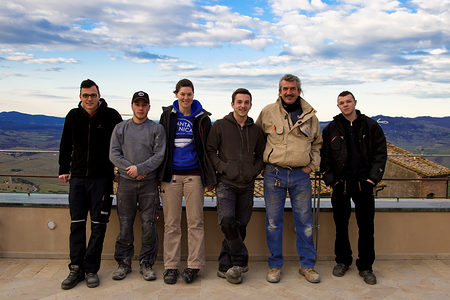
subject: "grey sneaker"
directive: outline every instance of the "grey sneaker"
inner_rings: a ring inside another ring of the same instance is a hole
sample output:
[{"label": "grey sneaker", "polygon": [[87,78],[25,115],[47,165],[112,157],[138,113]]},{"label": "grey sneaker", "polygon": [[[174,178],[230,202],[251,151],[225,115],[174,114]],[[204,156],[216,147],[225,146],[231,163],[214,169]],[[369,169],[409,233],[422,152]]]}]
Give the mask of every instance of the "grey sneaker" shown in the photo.
[{"label": "grey sneaker", "polygon": [[217,272],[217,276],[221,278],[226,278],[225,274],[226,272],[227,271],[223,271],[219,269]]},{"label": "grey sneaker", "polygon": [[312,268],[306,268],[300,267],[299,269],[299,273],[305,277],[307,281],[311,282],[312,283],[319,283],[320,281],[320,276],[317,271]]},{"label": "grey sneaker", "polygon": [[[225,277],[227,281],[234,284],[238,284],[242,282],[242,279],[243,267],[237,266],[233,266],[232,268],[228,269],[226,273],[225,272]],[[248,268],[247,269],[248,271]]]},{"label": "grey sneaker", "polygon": [[77,284],[85,279],[85,274],[81,270],[79,266],[75,265],[71,265],[69,268],[70,272],[68,276],[61,284],[61,288],[65,290],[70,289],[71,289],[77,285]]},{"label": "grey sneaker", "polygon": [[376,276],[374,275],[372,271],[368,270],[363,270],[365,271],[359,271],[359,275],[363,278],[366,283],[370,285],[375,285],[377,282]]},{"label": "grey sneaker", "polygon": [[[219,268],[217,272],[217,276],[221,278],[226,278],[226,277],[225,273],[226,275],[227,270],[225,270],[221,269],[220,265]],[[243,273],[244,273],[248,272],[249,268],[247,264],[246,266],[240,266],[242,274]]]},{"label": "grey sneaker", "polygon": [[342,263],[338,263],[338,264],[334,266],[332,274],[337,277],[341,277],[345,275],[345,273],[349,270],[349,266]]},{"label": "grey sneaker", "polygon": [[151,265],[148,262],[144,262],[140,264],[140,272],[143,276],[144,279],[148,281],[152,281],[156,279],[156,274]]},{"label": "grey sneaker", "polygon": [[120,263],[117,269],[113,272],[112,279],[115,280],[120,280],[124,279],[127,275],[127,274],[131,272],[131,266],[125,263]]}]

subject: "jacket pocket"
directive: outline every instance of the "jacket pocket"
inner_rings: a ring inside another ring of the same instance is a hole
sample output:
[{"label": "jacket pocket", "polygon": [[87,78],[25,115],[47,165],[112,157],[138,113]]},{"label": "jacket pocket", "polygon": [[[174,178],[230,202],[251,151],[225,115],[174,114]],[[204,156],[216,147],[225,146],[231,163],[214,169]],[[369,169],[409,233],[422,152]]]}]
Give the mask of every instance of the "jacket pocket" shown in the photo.
[{"label": "jacket pocket", "polygon": [[109,195],[107,195],[105,194],[101,203],[99,222],[104,223],[108,223],[109,221],[110,214],[112,205],[112,202],[113,198]]},{"label": "jacket pocket", "polygon": [[243,166],[241,168],[242,174],[241,172],[242,181],[243,183],[247,183],[252,181],[257,176],[259,172],[257,172],[256,167],[253,163],[251,158],[245,162],[243,162]]},{"label": "jacket pocket", "polygon": [[271,148],[268,154],[266,159],[264,160],[267,162],[269,162],[270,157],[272,154],[274,150],[275,149]]},{"label": "jacket pocket", "polygon": [[228,162],[226,165],[225,170],[225,177],[230,180],[234,180],[238,178],[239,174],[239,166],[233,165],[233,164]]},{"label": "jacket pocket", "polygon": [[361,191],[368,194],[373,194],[374,192],[374,188],[375,186],[373,184],[366,180],[362,180],[360,181]]},{"label": "jacket pocket", "polygon": [[285,131],[283,123],[274,123],[273,126],[273,128],[270,128],[270,132],[269,133],[268,138],[272,144],[276,145],[282,143],[284,136],[284,131]]}]

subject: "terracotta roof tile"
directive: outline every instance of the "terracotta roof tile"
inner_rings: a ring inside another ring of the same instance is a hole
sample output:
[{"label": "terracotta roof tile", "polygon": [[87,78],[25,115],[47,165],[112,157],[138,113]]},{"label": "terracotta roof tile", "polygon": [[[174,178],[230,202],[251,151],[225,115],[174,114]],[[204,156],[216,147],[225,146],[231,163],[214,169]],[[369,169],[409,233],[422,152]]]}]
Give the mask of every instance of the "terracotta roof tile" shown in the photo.
[{"label": "terracotta roof tile", "polygon": [[392,144],[388,142],[387,144],[388,160],[396,164],[398,164],[415,172],[424,177],[440,177],[450,175],[450,169],[444,166],[438,164],[419,155],[415,156],[392,156],[397,154],[406,155],[413,155],[415,154]]}]

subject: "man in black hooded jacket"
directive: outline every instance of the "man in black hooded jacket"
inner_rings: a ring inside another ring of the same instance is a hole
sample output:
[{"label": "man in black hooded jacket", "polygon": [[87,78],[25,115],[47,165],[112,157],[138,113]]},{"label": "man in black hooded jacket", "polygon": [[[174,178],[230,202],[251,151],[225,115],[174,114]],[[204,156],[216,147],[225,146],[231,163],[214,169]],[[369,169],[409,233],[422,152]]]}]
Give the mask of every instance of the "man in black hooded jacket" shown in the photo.
[{"label": "man in black hooded jacket", "polygon": [[[82,82],[80,88],[80,101],[78,107],[70,110],[66,117],[60,144],[59,167],[59,181],[65,183],[70,181],[69,198],[69,204],[71,220],[70,235],[70,254],[69,275],[61,284],[62,289],[70,289],[86,278],[87,287],[95,287],[99,285],[99,279],[97,273],[100,267],[101,256],[106,229],[110,214],[112,198],[113,166],[109,159],[109,149],[112,132],[116,124],[122,121],[120,114],[115,110],[108,107],[106,101],[100,97],[99,89],[93,80],[87,79]],[[90,213],[91,225],[91,235],[86,249],[86,221],[88,212]]]},{"label": "man in black hooded jacket", "polygon": [[252,105],[251,93],[246,89],[240,88],[233,92],[231,105],[234,110],[222,119],[215,122],[210,131],[207,142],[207,153],[217,173],[218,182],[216,186],[218,222],[224,235],[219,260],[218,276],[225,278],[231,283],[242,283],[242,273],[248,271],[248,252],[244,242],[246,234],[246,228],[252,213],[254,185],[255,178],[263,168],[263,153],[265,146],[265,140],[262,130],[254,123],[252,118],[248,117],[248,113]]},{"label": "man in black hooded jacket", "polygon": [[375,210],[373,188],[383,177],[387,156],[386,139],[382,130],[378,123],[355,109],[356,101],[352,93],[347,90],[338,95],[337,105],[341,112],[331,123],[327,125],[323,131],[323,144],[321,150],[321,170],[325,183],[333,187],[332,200],[333,216],[336,227],[335,254],[336,265],[333,270],[333,276],[342,277],[352,263],[352,254],[348,234],[348,224],[351,213],[350,197],[355,205],[355,214],[359,230],[357,267],[360,275],[367,284],[376,284],[376,277],[373,273],[372,266],[375,259],[374,242],[374,218]]}]

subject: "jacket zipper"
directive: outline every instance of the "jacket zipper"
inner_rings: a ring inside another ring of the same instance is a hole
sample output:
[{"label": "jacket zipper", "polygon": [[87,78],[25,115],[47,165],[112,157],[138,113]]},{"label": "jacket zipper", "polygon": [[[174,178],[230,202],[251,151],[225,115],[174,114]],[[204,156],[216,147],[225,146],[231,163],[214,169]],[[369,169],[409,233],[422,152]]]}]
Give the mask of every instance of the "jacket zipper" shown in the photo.
[{"label": "jacket zipper", "polygon": [[86,170],[86,176],[90,175],[89,174],[89,164],[90,150],[90,146],[91,128],[91,119],[89,116],[88,129],[88,138],[87,153]]},{"label": "jacket zipper", "polygon": [[[240,126],[240,125],[236,123],[236,124],[238,127],[240,131],[241,143],[243,149],[245,148],[243,135],[244,129],[244,128]],[[239,172],[238,180],[242,177],[241,170],[241,168],[238,168]],[[241,150],[239,156],[240,156],[240,160],[239,158],[240,164],[242,161],[242,157],[243,155]]]},{"label": "jacket zipper", "polygon": [[291,130],[291,126],[289,120],[289,114],[286,114],[285,117],[286,122],[287,121],[289,129],[289,132]]}]

